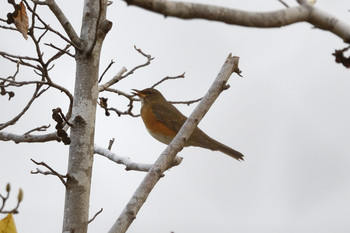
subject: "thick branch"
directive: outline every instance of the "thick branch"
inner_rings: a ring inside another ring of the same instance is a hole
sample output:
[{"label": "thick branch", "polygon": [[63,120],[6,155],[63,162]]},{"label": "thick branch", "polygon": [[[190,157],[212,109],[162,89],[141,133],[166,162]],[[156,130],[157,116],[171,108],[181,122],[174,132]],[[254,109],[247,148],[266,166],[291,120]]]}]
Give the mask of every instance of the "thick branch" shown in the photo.
[{"label": "thick branch", "polygon": [[58,141],[60,140],[56,133],[52,133],[41,135],[35,135],[27,134],[21,135],[0,131],[0,141],[13,141],[16,143],[30,143],[39,142]]},{"label": "thick branch", "polygon": [[120,80],[122,76],[127,70],[125,67],[122,67],[122,68],[113,78],[102,85],[99,86],[98,91],[101,92],[105,90],[119,81],[120,81]]},{"label": "thick branch", "polygon": [[223,89],[227,81],[233,72],[239,72],[238,65],[239,57],[232,57],[231,53],[226,60],[220,72],[211,87],[207,93],[184,124],[176,136],[163,152],[147,174],[137,189],[118,219],[108,233],[124,233],[136,217],[138,212],[146,200],[153,188],[162,176],[163,172],[167,170],[178,152],[182,149],[185,143],[192,133],[194,129],[209,109]]},{"label": "thick branch", "polygon": [[[96,145],[94,147],[94,153],[97,154],[101,155],[105,157],[118,164],[126,165],[125,166],[125,170],[130,171],[130,170],[139,171],[146,171],[146,172],[150,170],[153,164],[149,164],[132,162],[129,157],[121,156],[116,154],[109,150]],[[176,166],[180,164],[182,160],[182,158],[180,157],[176,157],[171,165],[172,166]]]},{"label": "thick branch", "polygon": [[185,19],[204,19],[223,22],[229,24],[250,27],[269,28],[285,26],[299,22],[308,22],[321,29],[327,30],[335,34],[348,43],[350,40],[350,26],[344,22],[342,22],[335,17],[324,12],[308,4],[302,4],[296,7],[289,7],[285,9],[269,12],[251,12],[210,5],[193,3],[159,0],[124,0],[127,4],[139,6],[140,7],[166,16],[170,16]]},{"label": "thick branch", "polygon": [[309,8],[311,13],[308,22],[312,24],[316,27],[325,30],[329,31],[333,33],[343,39],[346,43],[350,43],[350,25],[345,22],[340,20],[334,16],[319,9],[308,5],[307,7]]},{"label": "thick branch", "polygon": [[135,5],[148,10],[159,13],[165,16],[170,16],[185,19],[204,19],[223,22],[229,24],[251,27],[279,27],[302,21],[306,21],[308,17],[309,13],[307,9],[302,7],[293,7],[281,10],[269,12],[251,12],[233,9],[212,5],[183,2],[158,0],[124,0],[131,5]]}]

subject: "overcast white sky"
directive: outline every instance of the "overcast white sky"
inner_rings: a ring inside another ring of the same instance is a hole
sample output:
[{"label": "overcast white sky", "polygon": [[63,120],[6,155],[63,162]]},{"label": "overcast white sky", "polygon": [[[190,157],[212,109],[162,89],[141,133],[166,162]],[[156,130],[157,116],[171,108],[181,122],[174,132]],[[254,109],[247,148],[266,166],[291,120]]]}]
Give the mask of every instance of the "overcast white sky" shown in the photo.
[{"label": "overcast white sky", "polygon": [[[110,78],[124,66],[129,69],[145,60],[133,49],[134,45],[155,57],[152,64],[119,83],[116,88],[128,92],[133,88],[140,89],[148,87],[165,76],[178,75],[186,71],[186,79],[166,82],[157,88],[170,100],[187,100],[200,97],[205,93],[216,76],[229,53],[239,56],[243,79],[233,75],[229,82],[232,87],[223,93],[200,124],[201,128],[212,137],[245,154],[245,162],[239,162],[221,153],[198,148],[186,148],[178,155],[184,158],[181,165],[170,170],[158,184],[141,210],[128,232],[177,233],[229,233],[233,232],[248,233],[293,233],[328,232],[347,233],[350,229],[350,155],[350,71],[334,63],[333,50],[345,47],[342,41],[331,33],[315,29],[305,22],[278,29],[264,29],[246,28],[201,20],[186,21],[162,16],[134,7],[127,7],[123,1],[115,1],[109,8],[108,17],[114,24],[104,43],[101,65],[101,73],[112,58],[116,63],[104,78]],[[15,144],[11,142],[0,142],[0,192],[4,193],[6,183],[11,182],[13,190],[9,208],[15,203],[15,194],[20,186],[24,191],[24,199],[19,214],[15,216],[18,232],[33,233],[61,232],[65,189],[57,178],[30,174],[36,167],[30,160],[44,161],[61,173],[66,172],[68,146],[54,142],[43,144]],[[107,232],[121,212],[131,195],[144,177],[144,173],[128,171],[97,154],[94,162],[90,212],[92,217],[101,207],[105,210],[89,226],[89,232]],[[103,110],[97,109],[96,144],[107,147],[109,138],[116,138],[113,149],[118,154],[128,156],[134,161],[152,163],[166,147],[149,136],[140,118],[118,117],[113,113],[107,119]],[[42,125],[55,124],[51,118],[51,109],[58,107],[67,109],[67,99],[60,94],[51,90],[33,105],[32,110],[15,126],[6,130],[21,133]],[[31,54],[33,50],[31,40],[25,41],[19,33],[2,31],[0,49],[15,54]],[[253,0],[215,1],[216,4],[244,10],[261,11],[280,9],[284,7],[276,0],[265,1]],[[1,109],[0,122],[4,122],[17,113],[31,92],[25,89],[17,90],[15,98],[9,102],[5,96],[0,98]],[[67,57],[56,65],[52,75],[55,81],[73,91],[74,71],[74,61]],[[349,0],[319,0],[316,6],[349,23]],[[82,1],[57,1],[79,33]],[[1,78],[14,74],[15,68],[1,58]],[[122,109],[128,103],[123,99],[102,94],[110,99],[109,104]],[[57,24],[54,18],[44,6],[41,16],[53,26]],[[18,79],[30,78],[33,72],[29,71],[18,74]],[[178,106],[188,116],[194,107]],[[1,17],[5,18],[10,8],[1,7]],[[49,38],[45,42],[56,42]],[[295,1],[285,1],[292,5]]]}]

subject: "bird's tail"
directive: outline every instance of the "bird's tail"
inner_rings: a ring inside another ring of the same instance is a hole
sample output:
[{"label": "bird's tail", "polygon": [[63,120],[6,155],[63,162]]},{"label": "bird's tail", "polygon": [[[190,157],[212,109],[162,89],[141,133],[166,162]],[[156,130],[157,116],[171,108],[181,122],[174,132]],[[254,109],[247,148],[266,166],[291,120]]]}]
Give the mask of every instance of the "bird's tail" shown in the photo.
[{"label": "bird's tail", "polygon": [[216,146],[212,147],[214,148],[208,148],[212,150],[217,150],[222,152],[240,161],[242,160],[243,162],[244,158],[243,159],[244,155],[241,153],[221,143],[212,139],[216,142]]},{"label": "bird's tail", "polygon": [[189,145],[202,147],[205,148],[215,151],[220,151],[230,156],[231,157],[236,159],[240,161],[243,160],[244,155],[241,153],[217,141],[211,138],[198,128],[194,130],[198,132],[195,135],[198,137],[194,137],[194,132],[192,135],[189,139],[188,142]]}]

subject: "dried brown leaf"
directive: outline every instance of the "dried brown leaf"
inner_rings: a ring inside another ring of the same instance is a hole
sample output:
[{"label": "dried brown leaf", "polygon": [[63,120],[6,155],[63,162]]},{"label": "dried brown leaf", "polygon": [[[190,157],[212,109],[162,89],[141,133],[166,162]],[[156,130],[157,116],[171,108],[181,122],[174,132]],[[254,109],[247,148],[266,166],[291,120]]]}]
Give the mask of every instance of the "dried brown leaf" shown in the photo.
[{"label": "dried brown leaf", "polygon": [[19,5],[20,7],[20,9],[16,17],[14,17],[14,23],[16,27],[26,40],[29,37],[27,36],[28,30],[28,26],[29,28],[28,22],[28,18],[25,5],[24,5],[22,1]]}]

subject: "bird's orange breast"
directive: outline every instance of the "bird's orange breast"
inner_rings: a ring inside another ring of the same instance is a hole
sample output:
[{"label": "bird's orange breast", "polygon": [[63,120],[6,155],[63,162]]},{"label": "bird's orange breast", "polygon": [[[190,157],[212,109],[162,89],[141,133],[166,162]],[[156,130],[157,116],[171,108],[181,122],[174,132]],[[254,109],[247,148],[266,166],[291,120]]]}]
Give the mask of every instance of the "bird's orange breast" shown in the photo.
[{"label": "bird's orange breast", "polygon": [[152,110],[151,106],[143,106],[141,110],[141,116],[146,127],[149,133],[157,140],[166,144],[169,144],[174,137],[176,136],[176,132],[167,127],[166,125],[156,118]]}]

